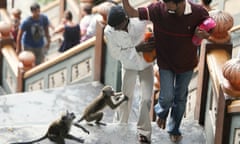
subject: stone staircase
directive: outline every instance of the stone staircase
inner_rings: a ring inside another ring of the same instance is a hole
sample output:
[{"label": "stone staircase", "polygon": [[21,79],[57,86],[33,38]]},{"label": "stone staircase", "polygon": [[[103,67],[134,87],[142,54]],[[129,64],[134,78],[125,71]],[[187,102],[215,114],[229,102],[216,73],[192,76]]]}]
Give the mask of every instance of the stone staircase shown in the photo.
[{"label": "stone staircase", "polygon": [[[82,125],[83,126],[90,131],[89,135],[83,132],[79,129],[75,127],[72,127],[71,132],[73,135],[81,138],[85,140],[84,144],[138,144],[136,132],[136,122],[132,122],[128,124],[109,123],[105,126],[89,126],[83,122]],[[1,127],[0,130],[1,139],[0,142],[3,144],[9,144],[10,142],[23,141],[27,141],[38,138],[45,134],[48,125],[44,124],[34,124],[32,125],[15,126]],[[188,121],[184,120],[182,128],[183,138],[179,144],[206,144],[205,140],[205,136],[202,128],[194,121]],[[169,137],[165,130],[160,130],[155,123],[152,123],[152,140],[151,144],[172,144],[168,137]],[[40,142],[40,144],[53,144],[47,139]],[[66,144],[77,144],[79,143],[71,140],[66,140]]]},{"label": "stone staircase", "polygon": [[6,93],[4,89],[0,86],[0,96],[3,95],[7,94]]},{"label": "stone staircase", "polygon": [[[90,83],[78,84],[47,90],[22,93],[1,96],[0,99],[0,144],[7,144],[18,141],[26,141],[34,139],[44,135],[49,124],[54,120],[59,117],[62,112],[66,110],[72,111],[79,117],[85,107],[99,92],[103,86],[100,82],[92,82]],[[112,123],[113,112],[110,108],[105,108],[103,122],[107,122],[107,126],[90,126],[84,121],[80,124],[90,131],[89,135],[74,127],[72,128],[71,133],[74,135],[85,139],[85,144],[133,144],[138,143],[136,132],[136,122],[138,111],[138,105],[136,101],[134,101],[132,110],[129,121],[129,124],[122,124]],[[204,129],[194,120],[190,117],[183,118],[183,123],[181,129],[183,134],[183,138],[180,144],[206,144]],[[171,144],[167,132],[158,128],[154,121],[152,124],[152,144]],[[40,143],[43,144],[51,144],[49,140],[45,140]],[[66,141],[67,144],[73,144],[78,142],[70,141]]]}]

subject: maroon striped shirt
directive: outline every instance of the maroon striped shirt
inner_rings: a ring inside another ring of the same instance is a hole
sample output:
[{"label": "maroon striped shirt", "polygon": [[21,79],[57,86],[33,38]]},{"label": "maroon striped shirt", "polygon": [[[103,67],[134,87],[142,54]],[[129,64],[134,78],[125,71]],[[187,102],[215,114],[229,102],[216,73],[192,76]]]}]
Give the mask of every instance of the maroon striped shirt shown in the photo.
[{"label": "maroon striped shirt", "polygon": [[157,60],[158,66],[162,69],[166,69],[171,70],[177,73],[185,72],[193,69],[198,63],[197,48],[192,42],[192,37],[194,33],[196,27],[204,20],[209,17],[208,13],[202,6],[188,2],[190,4],[192,12],[191,13],[180,16],[169,14],[165,5],[163,2],[160,2],[151,4],[146,8],[142,7],[138,9],[140,20],[148,19],[153,22],[154,34],[156,41],[157,56]]}]

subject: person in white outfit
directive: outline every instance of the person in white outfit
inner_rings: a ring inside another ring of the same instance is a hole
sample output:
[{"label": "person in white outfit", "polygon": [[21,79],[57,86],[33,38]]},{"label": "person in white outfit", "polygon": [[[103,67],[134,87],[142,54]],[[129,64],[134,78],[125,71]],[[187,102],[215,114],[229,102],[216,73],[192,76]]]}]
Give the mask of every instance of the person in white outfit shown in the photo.
[{"label": "person in white outfit", "polygon": [[139,51],[140,46],[143,42],[145,31],[147,25],[147,21],[141,21],[136,18],[131,18],[129,19],[121,6],[115,6],[110,9],[108,17],[108,21],[104,31],[105,36],[107,45],[107,49],[108,48],[112,57],[120,61],[122,65],[122,90],[123,94],[127,96],[129,100],[120,105],[115,114],[114,118],[114,122],[127,123],[131,110],[134,93],[137,77],[139,78],[140,84],[140,90],[139,113],[139,117],[137,123],[137,128],[138,138],[140,142],[151,143],[151,133],[152,129],[151,126],[151,122],[149,114],[151,102],[151,98],[153,91],[153,64],[145,61],[141,51]]}]

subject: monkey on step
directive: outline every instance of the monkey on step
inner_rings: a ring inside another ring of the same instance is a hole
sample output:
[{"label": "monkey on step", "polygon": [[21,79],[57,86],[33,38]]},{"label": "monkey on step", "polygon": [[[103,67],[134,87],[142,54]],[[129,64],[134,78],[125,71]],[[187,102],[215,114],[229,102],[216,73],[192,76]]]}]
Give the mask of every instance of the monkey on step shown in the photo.
[{"label": "monkey on step", "polygon": [[[22,142],[10,143],[13,144],[32,144],[43,140],[47,138],[52,141],[56,143],[57,144],[65,144],[65,138],[67,139],[74,140],[80,143],[84,143],[84,140],[80,138],[78,138],[70,134],[69,134],[72,124],[73,121],[76,117],[74,113],[69,113],[68,111],[62,115],[61,118],[55,121],[51,124],[50,125],[46,134],[40,138],[32,141],[26,142]],[[89,133],[86,129],[79,125],[78,127],[82,129],[84,130],[82,131]]]},{"label": "monkey on step", "polygon": [[95,121],[96,124],[99,124],[106,125],[106,124],[99,122],[102,120],[103,116],[103,112],[101,111],[105,106],[109,106],[111,109],[115,109],[116,108],[123,102],[128,100],[128,97],[126,96],[122,96],[122,94],[121,92],[117,93],[116,94],[111,86],[105,86],[102,90],[100,94],[86,107],[84,111],[82,117],[76,122],[82,122],[80,121],[85,120],[88,122]]}]

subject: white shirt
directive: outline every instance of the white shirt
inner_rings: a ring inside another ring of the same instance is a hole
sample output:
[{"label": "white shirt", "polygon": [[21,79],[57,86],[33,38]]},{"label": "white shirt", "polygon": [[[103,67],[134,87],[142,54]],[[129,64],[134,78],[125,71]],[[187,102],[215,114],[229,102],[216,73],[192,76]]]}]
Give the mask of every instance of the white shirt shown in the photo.
[{"label": "white shirt", "polygon": [[93,20],[93,15],[91,14],[87,14],[89,15],[85,15],[84,18],[83,16],[80,22],[80,26],[81,30],[82,31],[86,32],[89,25],[90,25],[92,18]]},{"label": "white shirt", "polygon": [[123,67],[123,68],[127,69],[138,70],[142,70],[146,68],[151,65],[153,64],[151,63],[147,63],[144,59],[141,52],[137,52],[135,48],[135,46],[139,44],[144,38],[145,31],[147,23],[147,21],[141,21],[137,18],[130,18],[130,20],[127,29],[128,27],[128,32],[120,30],[116,30],[110,26],[108,25],[106,26],[104,31],[105,37],[107,41],[107,47],[109,50],[112,57],[120,61]]},{"label": "white shirt", "polygon": [[96,32],[96,27],[97,21],[102,21],[103,19],[103,17],[98,13],[94,14],[93,13],[91,20],[91,21],[87,29],[86,35],[88,36],[86,37],[90,37],[95,36]]}]

